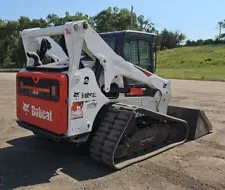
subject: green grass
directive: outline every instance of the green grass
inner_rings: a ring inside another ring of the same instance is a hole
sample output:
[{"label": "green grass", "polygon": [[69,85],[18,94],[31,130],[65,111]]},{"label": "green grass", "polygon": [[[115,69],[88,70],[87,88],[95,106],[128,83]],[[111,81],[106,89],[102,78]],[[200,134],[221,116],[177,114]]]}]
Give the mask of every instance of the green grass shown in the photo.
[{"label": "green grass", "polygon": [[173,79],[186,79],[201,80],[220,81],[225,81],[225,67],[220,67],[216,68],[205,68],[207,69],[197,68],[190,69],[184,68],[186,69],[180,68],[176,68],[172,69],[164,68],[157,69],[156,74],[164,78]]},{"label": "green grass", "polygon": [[185,47],[162,51],[158,52],[157,71],[155,73],[165,78],[187,79],[208,80],[221,81],[225,81],[225,45],[216,45],[214,46],[207,46],[189,47]]}]

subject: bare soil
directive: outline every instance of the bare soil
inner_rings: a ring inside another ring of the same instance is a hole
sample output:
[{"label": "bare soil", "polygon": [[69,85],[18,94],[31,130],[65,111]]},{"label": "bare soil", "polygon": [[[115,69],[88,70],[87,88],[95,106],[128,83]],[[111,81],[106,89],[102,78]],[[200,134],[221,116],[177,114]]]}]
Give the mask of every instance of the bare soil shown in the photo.
[{"label": "bare soil", "polygon": [[32,133],[17,126],[16,121],[15,104],[16,100],[15,93],[15,73],[1,73],[0,76],[0,183],[0,189],[76,189],[87,190],[85,189],[97,190],[101,189],[108,190],[115,189],[115,190],[170,189],[174,190],[179,189],[225,189],[225,83],[221,82],[208,82],[177,80],[172,80],[173,97],[171,101],[172,105],[184,106],[194,108],[199,108],[205,111],[213,125],[214,132],[197,140],[189,142],[165,152],[150,159],[138,163],[116,172],[108,168],[97,163],[89,158],[86,151],[67,144],[60,144],[35,138]]}]

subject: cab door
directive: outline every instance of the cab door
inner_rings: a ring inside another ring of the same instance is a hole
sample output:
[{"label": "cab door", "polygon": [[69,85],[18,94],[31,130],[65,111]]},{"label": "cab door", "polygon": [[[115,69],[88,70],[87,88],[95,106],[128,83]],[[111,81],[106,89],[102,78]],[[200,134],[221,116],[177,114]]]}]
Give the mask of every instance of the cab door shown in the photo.
[{"label": "cab door", "polygon": [[131,35],[127,34],[124,40],[124,42],[123,55],[126,60],[151,72],[154,72],[154,57],[153,59],[154,49],[153,44],[151,41],[151,37],[148,38],[144,36],[135,35]]}]

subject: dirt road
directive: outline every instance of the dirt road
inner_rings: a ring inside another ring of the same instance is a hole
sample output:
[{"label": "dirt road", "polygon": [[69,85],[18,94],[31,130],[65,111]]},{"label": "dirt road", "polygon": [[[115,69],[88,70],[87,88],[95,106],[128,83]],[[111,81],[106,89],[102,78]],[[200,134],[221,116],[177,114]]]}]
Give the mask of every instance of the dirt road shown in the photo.
[{"label": "dirt road", "polygon": [[190,142],[170,150],[158,156],[126,168],[120,171],[115,172],[94,162],[88,157],[86,152],[69,145],[65,146],[50,142],[35,139],[31,133],[18,127],[15,121],[16,117],[15,112],[15,74],[8,74],[0,73],[0,177],[0,189],[68,189],[93,189],[115,190],[170,189],[174,190],[179,189],[225,189],[225,83],[172,80],[173,90],[173,96],[171,104],[176,105],[201,108],[205,110],[213,125],[215,132],[196,141]]}]

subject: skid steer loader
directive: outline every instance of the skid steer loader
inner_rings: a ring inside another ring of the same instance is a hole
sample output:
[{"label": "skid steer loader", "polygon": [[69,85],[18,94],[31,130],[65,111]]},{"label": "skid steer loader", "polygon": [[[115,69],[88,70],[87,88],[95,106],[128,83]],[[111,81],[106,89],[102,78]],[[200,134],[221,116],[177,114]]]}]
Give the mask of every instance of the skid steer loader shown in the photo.
[{"label": "skid steer loader", "polygon": [[[37,136],[41,135],[59,142],[66,141],[77,144],[88,144],[90,157],[101,163],[117,170],[151,157],[185,142],[189,139],[195,139],[207,134],[212,131],[212,126],[204,111],[173,106],[169,106],[171,91],[170,81],[157,76],[153,71],[153,46],[152,36],[145,33],[131,31],[124,33],[124,40],[119,33],[97,34],[86,21],[74,21],[56,27],[24,29],[21,33],[27,60],[26,66],[17,73],[16,80],[16,99],[17,121],[18,125],[33,132]],[[120,46],[116,45],[117,50],[113,49],[105,37],[110,35],[116,37],[116,41],[129,41]],[[56,36],[64,36],[64,45],[58,43],[52,39]],[[151,64],[148,69],[142,68],[140,62],[146,63],[146,59]],[[139,48],[136,54],[140,57],[135,57],[135,42]],[[129,48],[132,52],[128,54]],[[146,44],[150,44],[149,49]]]}]

